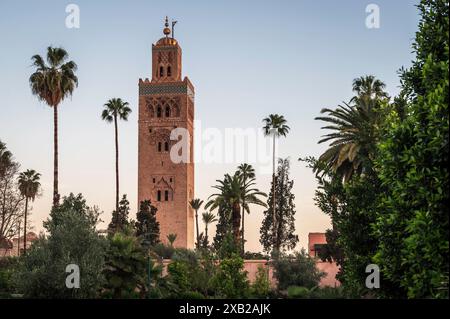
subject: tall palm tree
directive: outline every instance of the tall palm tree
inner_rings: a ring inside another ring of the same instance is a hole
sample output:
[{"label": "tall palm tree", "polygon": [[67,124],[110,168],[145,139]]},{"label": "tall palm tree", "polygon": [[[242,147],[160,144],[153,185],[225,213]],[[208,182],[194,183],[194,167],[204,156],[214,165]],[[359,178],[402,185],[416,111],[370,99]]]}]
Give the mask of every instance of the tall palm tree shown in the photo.
[{"label": "tall palm tree", "polygon": [[101,115],[102,119],[109,123],[114,122],[115,134],[115,160],[116,182],[116,212],[118,212],[119,206],[119,157],[118,134],[118,120],[122,120],[127,121],[130,113],[133,111],[128,107],[129,103],[124,101],[120,98],[112,98],[104,105],[105,109],[103,110]]},{"label": "tall palm tree", "polygon": [[250,213],[249,204],[254,204],[266,207],[267,205],[257,197],[260,196],[267,197],[267,194],[261,192],[256,188],[253,187],[256,185],[255,172],[254,168],[249,164],[245,163],[238,166],[238,169],[236,173],[240,176],[241,180],[241,188],[242,192],[241,196],[242,206],[242,228],[241,232],[242,244],[242,251],[245,252],[245,212]]},{"label": "tall palm tree", "polygon": [[207,209],[213,210],[219,207],[231,207],[231,218],[234,242],[238,247],[240,239],[241,213],[242,183],[240,175],[236,173],[232,176],[226,173],[223,180],[216,180],[219,184],[212,187],[220,191],[209,196],[209,200],[205,207]]},{"label": "tall palm tree", "polygon": [[196,247],[198,248],[200,247],[199,236],[198,216],[198,211],[201,207],[203,203],[203,200],[196,198],[197,199],[192,199],[189,203],[191,207],[191,208],[195,210],[196,229]]},{"label": "tall palm tree", "polygon": [[27,224],[28,204],[29,200],[34,201],[38,193],[40,186],[40,176],[42,175],[33,170],[28,169],[27,171],[20,173],[18,178],[19,190],[21,194],[25,199],[24,225],[24,240],[23,244],[24,250],[24,254],[26,253],[27,235]]},{"label": "tall palm tree", "polygon": [[32,93],[37,96],[39,100],[43,101],[48,105],[53,108],[54,124],[54,174],[53,197],[53,205],[57,206],[59,203],[58,178],[58,105],[66,98],[71,96],[78,83],[78,79],[75,73],[77,66],[75,62],[71,61],[66,62],[68,59],[68,53],[62,48],[58,48],[48,47],[46,58],[48,65],[40,55],[34,55],[32,58],[33,64],[36,68],[35,72],[30,76],[29,81]]},{"label": "tall palm tree", "polygon": [[[275,208],[276,204],[275,187],[276,182],[275,173],[276,175],[275,166],[275,155],[276,151],[275,148],[275,144],[276,138],[283,136],[285,138],[291,128],[286,124],[287,122],[283,115],[274,114],[270,114],[267,118],[263,119],[264,124],[265,124],[263,128],[265,136],[272,136],[273,140],[273,164],[272,187],[272,208],[273,220],[276,224],[276,217]],[[274,238],[274,243],[276,243],[276,238]]]},{"label": "tall palm tree", "polygon": [[357,95],[351,99],[351,104],[344,103],[333,110],[326,107],[320,111],[328,115],[315,118],[331,124],[321,128],[332,130],[332,132],[323,136],[319,143],[331,141],[328,149],[319,157],[319,161],[323,164],[322,171],[330,170],[342,176],[343,182],[347,182],[353,175],[359,175],[371,167],[371,158],[374,152],[377,139],[377,127],[381,118],[378,106],[381,100],[389,98],[383,90],[385,84],[371,76],[366,76],[354,80],[353,90]]},{"label": "tall palm tree", "polygon": [[207,246],[208,243],[208,225],[217,221],[217,219],[215,215],[213,213],[209,212],[204,212],[202,215],[202,219],[205,226],[205,238],[204,242],[205,242]]},{"label": "tall palm tree", "polygon": [[[249,164],[245,163],[238,165],[238,175],[239,173],[242,179],[242,183],[245,187],[247,180],[251,180],[255,178],[255,171],[253,167]],[[245,251],[245,196],[243,196],[242,207],[243,205],[242,212],[242,249],[244,253]]]}]

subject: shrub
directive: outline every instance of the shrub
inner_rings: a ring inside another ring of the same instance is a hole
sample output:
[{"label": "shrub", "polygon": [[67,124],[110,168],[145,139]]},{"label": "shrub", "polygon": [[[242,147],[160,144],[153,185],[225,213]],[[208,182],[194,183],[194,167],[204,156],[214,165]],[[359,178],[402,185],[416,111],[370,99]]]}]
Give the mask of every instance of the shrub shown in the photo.
[{"label": "shrub", "polygon": [[235,254],[234,254],[229,258],[223,259],[220,263],[218,271],[213,279],[213,286],[215,287],[217,296],[221,298],[244,298],[248,297],[249,293],[249,283],[247,279],[247,273],[244,269],[244,262],[242,258]]},{"label": "shrub", "polygon": [[312,289],[311,288],[310,298],[315,299],[344,299],[345,297],[342,287],[330,287],[327,286],[323,287],[316,287]]},{"label": "shrub", "polygon": [[138,297],[138,293],[142,294],[146,292],[147,266],[146,258],[137,238],[131,235],[118,232],[108,238],[109,244],[105,266],[103,273],[106,280],[105,290],[106,295],[116,298],[134,298]]},{"label": "shrub", "polygon": [[14,293],[15,288],[13,280],[13,275],[18,263],[18,259],[13,257],[8,257],[0,259],[0,298],[10,298],[12,293]]},{"label": "shrub", "polygon": [[260,266],[259,265],[257,272],[255,280],[251,287],[251,291],[252,295],[258,298],[264,298],[268,297],[269,294],[271,289],[270,288],[270,283],[268,273],[268,269],[264,267]]},{"label": "shrub", "polygon": [[175,248],[169,245],[166,245],[162,243],[159,243],[150,248],[150,249],[161,258],[166,259],[171,259],[175,251]]},{"label": "shrub", "polygon": [[288,298],[297,299],[308,299],[310,296],[310,291],[308,288],[299,286],[289,286],[287,289],[288,294]]},{"label": "shrub", "polygon": [[278,289],[283,290],[290,286],[299,286],[309,288],[311,288],[318,285],[322,277],[326,274],[319,271],[316,266],[315,260],[308,256],[303,248],[300,252],[296,252],[292,255],[285,255],[281,254],[276,257],[273,262],[275,276],[278,281]]},{"label": "shrub", "polygon": [[[58,208],[53,210],[50,218],[43,224],[49,233],[48,237],[41,237],[35,241],[25,256],[21,256],[17,272],[14,277],[17,283],[18,292],[29,298],[92,298],[97,297],[104,281],[102,271],[104,260],[106,241],[94,230],[98,220],[98,211],[88,208],[81,195],[75,196],[71,194]],[[81,273],[79,289],[68,289],[65,284],[67,275],[65,267],[70,264],[78,265]]]}]

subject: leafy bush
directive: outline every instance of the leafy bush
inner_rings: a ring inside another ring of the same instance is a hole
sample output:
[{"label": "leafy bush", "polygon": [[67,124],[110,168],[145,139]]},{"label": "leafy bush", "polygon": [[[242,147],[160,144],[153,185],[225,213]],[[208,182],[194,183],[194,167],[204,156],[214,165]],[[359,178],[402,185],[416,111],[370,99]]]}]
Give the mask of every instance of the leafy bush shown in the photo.
[{"label": "leafy bush", "polygon": [[316,266],[315,260],[309,257],[303,248],[300,252],[296,252],[292,255],[287,255],[281,254],[275,257],[273,262],[275,278],[278,280],[278,289],[282,290],[286,289],[290,286],[299,286],[309,288],[311,288],[318,285],[322,277],[326,274],[319,271]]},{"label": "leafy bush", "polygon": [[308,299],[310,296],[310,291],[309,289],[305,287],[295,286],[289,286],[287,289],[288,294],[288,298],[297,299]]},{"label": "leafy bush", "polygon": [[259,298],[264,298],[268,297],[269,294],[271,289],[270,284],[268,272],[268,268],[263,267],[259,265],[257,272],[255,280],[251,286],[251,294],[256,297]]},{"label": "leafy bush", "polygon": [[221,261],[217,272],[213,279],[213,286],[215,287],[217,296],[221,298],[244,298],[248,297],[249,293],[249,283],[247,277],[247,273],[244,269],[244,260],[234,253],[230,258],[226,258]]},{"label": "leafy bush", "polygon": [[[88,207],[81,195],[76,196],[72,194],[64,199],[62,205],[52,211],[51,216],[43,225],[49,233],[48,238],[42,237],[35,241],[25,256],[21,256],[17,272],[15,276],[18,292],[29,298],[92,298],[97,297],[104,281],[102,271],[104,260],[106,241],[94,230],[98,220],[98,212]],[[78,264],[81,273],[79,289],[68,289],[65,284],[68,273],[64,272],[69,264]]]},{"label": "leafy bush", "polygon": [[345,296],[344,291],[342,287],[330,287],[326,286],[324,287],[316,287],[310,290],[310,298],[313,299],[341,299],[345,298]]},{"label": "leafy bush", "polygon": [[18,263],[18,259],[14,257],[8,257],[0,259],[0,298],[10,298],[12,293],[14,293],[15,287],[13,280],[13,275]]},{"label": "leafy bush", "polygon": [[150,248],[150,249],[161,258],[167,259],[171,259],[175,251],[175,249],[173,246],[162,244],[164,243],[159,243]]},{"label": "leafy bush", "polygon": [[105,292],[105,296],[109,296],[113,298],[137,298],[139,292],[142,296],[146,291],[147,267],[147,262],[143,251],[137,238],[131,235],[117,232],[113,235],[109,236],[109,244],[105,266],[103,273],[106,279]]}]

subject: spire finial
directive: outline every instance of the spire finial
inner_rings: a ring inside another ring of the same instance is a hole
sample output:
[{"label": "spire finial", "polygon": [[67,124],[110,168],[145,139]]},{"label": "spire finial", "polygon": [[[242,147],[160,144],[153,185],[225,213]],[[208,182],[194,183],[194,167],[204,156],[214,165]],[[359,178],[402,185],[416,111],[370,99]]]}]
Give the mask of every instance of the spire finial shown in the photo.
[{"label": "spire finial", "polygon": [[165,20],[165,29],[164,27],[163,31],[164,34],[167,38],[168,36],[171,32],[170,28],[169,27],[168,17],[166,15]]}]

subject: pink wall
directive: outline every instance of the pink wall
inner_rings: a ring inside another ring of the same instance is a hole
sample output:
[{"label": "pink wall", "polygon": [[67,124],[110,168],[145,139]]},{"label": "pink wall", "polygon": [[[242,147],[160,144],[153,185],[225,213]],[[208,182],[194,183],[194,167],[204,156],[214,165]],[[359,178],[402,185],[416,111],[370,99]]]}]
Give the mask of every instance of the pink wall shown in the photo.
[{"label": "pink wall", "polygon": [[[325,272],[326,276],[320,282],[319,286],[329,286],[336,287],[340,285],[340,283],[335,277],[339,270],[339,268],[335,262],[329,263],[331,262],[322,262],[319,258],[316,263],[317,268],[321,271]],[[325,233],[314,232],[316,233],[308,233],[308,252],[310,257],[317,257],[314,245],[317,244],[327,244]]]},{"label": "pink wall", "polygon": [[[272,287],[275,288],[277,283],[273,271],[273,267],[269,266],[267,260],[244,260],[244,269],[247,273],[248,280],[252,283],[255,281],[259,266],[260,267],[269,268],[269,279]],[[320,287],[327,286],[331,286],[333,287],[338,286],[341,284],[334,278],[339,269],[334,263],[332,263],[317,261],[316,264],[319,270],[327,273],[327,275],[323,278],[319,284]],[[164,259],[163,264],[164,266],[162,274],[163,276],[167,276],[167,265],[172,261],[169,259]]]}]

